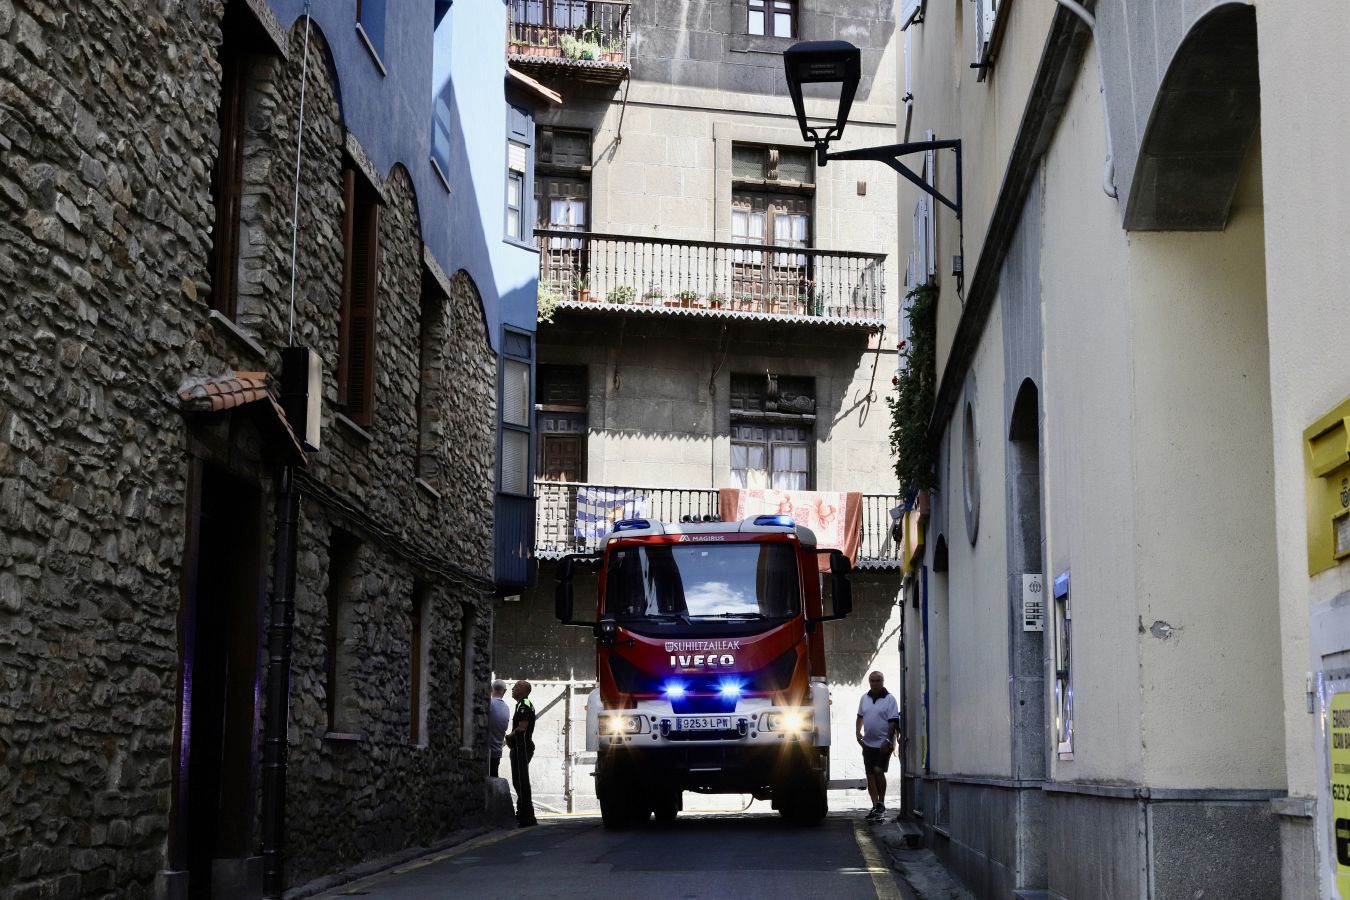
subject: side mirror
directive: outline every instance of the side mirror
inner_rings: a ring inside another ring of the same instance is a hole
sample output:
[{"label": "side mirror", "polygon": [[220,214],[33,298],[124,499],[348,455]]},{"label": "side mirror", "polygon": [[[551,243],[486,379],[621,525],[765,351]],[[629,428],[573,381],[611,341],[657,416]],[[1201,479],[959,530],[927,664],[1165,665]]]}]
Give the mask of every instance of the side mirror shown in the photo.
[{"label": "side mirror", "polygon": [[606,615],[598,622],[593,625],[593,633],[600,643],[606,646],[612,646],[615,641],[617,633],[617,623],[612,615]]},{"label": "side mirror", "polygon": [[831,621],[841,619],[850,614],[853,608],[851,586],[848,576],[852,568],[851,563],[843,552],[836,549],[816,551],[822,554],[829,553],[831,608],[830,614],[820,616],[807,621],[808,631],[815,622]]}]

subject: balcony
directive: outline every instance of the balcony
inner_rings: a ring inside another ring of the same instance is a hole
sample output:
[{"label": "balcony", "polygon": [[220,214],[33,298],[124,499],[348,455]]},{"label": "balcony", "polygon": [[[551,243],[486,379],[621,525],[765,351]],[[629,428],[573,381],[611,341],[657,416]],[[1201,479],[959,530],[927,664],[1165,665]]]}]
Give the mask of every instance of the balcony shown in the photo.
[{"label": "balcony", "polygon": [[884,328],[885,255],[730,242],[690,241],[536,228],[535,239],[540,252],[540,302],[555,301],[558,308],[586,312],[617,312],[731,319],[739,318],[784,321],[877,331]]},{"label": "balcony", "polygon": [[[688,489],[604,486],[564,482],[535,481],[536,519],[535,552],[538,559],[558,559],[567,554],[594,552],[608,529],[608,523],[578,519],[577,489],[603,489],[610,507],[618,518],[639,516],[665,522],[680,522],[685,516],[716,519],[719,511],[719,492],[714,489]],[[893,540],[890,510],[900,505],[899,495],[863,494],[861,520],[862,535],[855,567],[861,570],[898,570],[901,565],[901,547]]]},{"label": "balcony", "polygon": [[537,76],[564,76],[578,80],[607,84],[619,84],[629,76],[629,49],[631,33],[631,8],[628,0],[603,2],[596,0],[511,0],[508,19],[507,56],[509,65]]}]

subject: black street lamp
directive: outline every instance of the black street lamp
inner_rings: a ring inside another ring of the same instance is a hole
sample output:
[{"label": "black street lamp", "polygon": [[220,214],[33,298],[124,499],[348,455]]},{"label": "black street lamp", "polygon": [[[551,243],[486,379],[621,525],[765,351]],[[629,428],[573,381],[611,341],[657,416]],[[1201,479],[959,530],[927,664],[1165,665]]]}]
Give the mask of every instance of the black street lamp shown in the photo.
[{"label": "black street lamp", "polygon": [[[872,160],[886,163],[922,190],[953,210],[959,222],[962,215],[962,160],[960,140],[938,140],[906,143],[834,152],[828,152],[828,144],[841,138],[861,75],[860,50],[846,41],[798,42],[783,53],[787,84],[803,139],[815,145],[818,166],[824,166],[830,160]],[[914,153],[946,149],[954,151],[956,159],[956,196],[954,202],[900,161],[900,157]],[[828,91],[837,90],[838,108],[835,122],[823,130],[807,123],[802,91],[804,84],[824,85]]]}]

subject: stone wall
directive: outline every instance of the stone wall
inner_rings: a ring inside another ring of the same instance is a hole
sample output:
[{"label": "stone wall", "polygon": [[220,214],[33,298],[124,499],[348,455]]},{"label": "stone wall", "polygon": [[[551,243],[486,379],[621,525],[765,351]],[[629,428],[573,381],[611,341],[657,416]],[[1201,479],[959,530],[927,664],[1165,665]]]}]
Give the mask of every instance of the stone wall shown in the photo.
[{"label": "stone wall", "polygon": [[[257,610],[270,583],[271,479],[267,442],[240,410],[185,420],[175,392],[185,379],[239,371],[280,373],[279,350],[288,343],[292,180],[304,26],[289,35],[287,58],[253,56],[248,93],[239,312],[234,323],[211,313],[210,258],[223,3],[199,0],[127,10],[118,5],[0,0],[0,685],[0,897],[142,897],[181,886],[183,777],[179,753],[184,632],[185,524],[192,516],[191,466],[209,464],[257,488],[263,517],[256,532],[200,551],[227,556],[251,545],[263,551]],[[288,881],[294,884],[371,856],[431,841],[479,814],[486,750],[461,750],[462,610],[477,624],[471,685],[486,685],[489,667],[495,366],[473,285],[427,272],[413,188],[403,169],[374,175],[383,194],[375,420],[366,431],[337,424],[335,366],[342,262],[340,168],[349,146],[322,34],[310,35],[294,341],[314,348],[325,362],[323,445],[303,474],[292,695]],[[360,739],[327,739],[327,556],[334,527],[359,540],[361,585],[349,637],[360,646],[350,681]],[[442,495],[415,483],[423,278],[440,287],[451,337],[442,372],[449,388],[436,393]],[[428,733],[423,747],[409,739],[411,599],[417,581],[429,591]],[[472,688],[475,729],[481,732],[487,692]]]}]

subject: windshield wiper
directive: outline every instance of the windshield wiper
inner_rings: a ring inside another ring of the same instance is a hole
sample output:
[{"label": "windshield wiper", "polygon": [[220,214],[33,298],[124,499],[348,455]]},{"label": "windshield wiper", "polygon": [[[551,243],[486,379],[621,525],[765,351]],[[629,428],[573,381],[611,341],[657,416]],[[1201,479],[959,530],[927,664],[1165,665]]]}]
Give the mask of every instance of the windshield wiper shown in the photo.
[{"label": "windshield wiper", "polygon": [[724,612],[720,613],[693,616],[692,618],[698,619],[715,618],[761,619],[766,617],[762,613],[752,612]]}]

